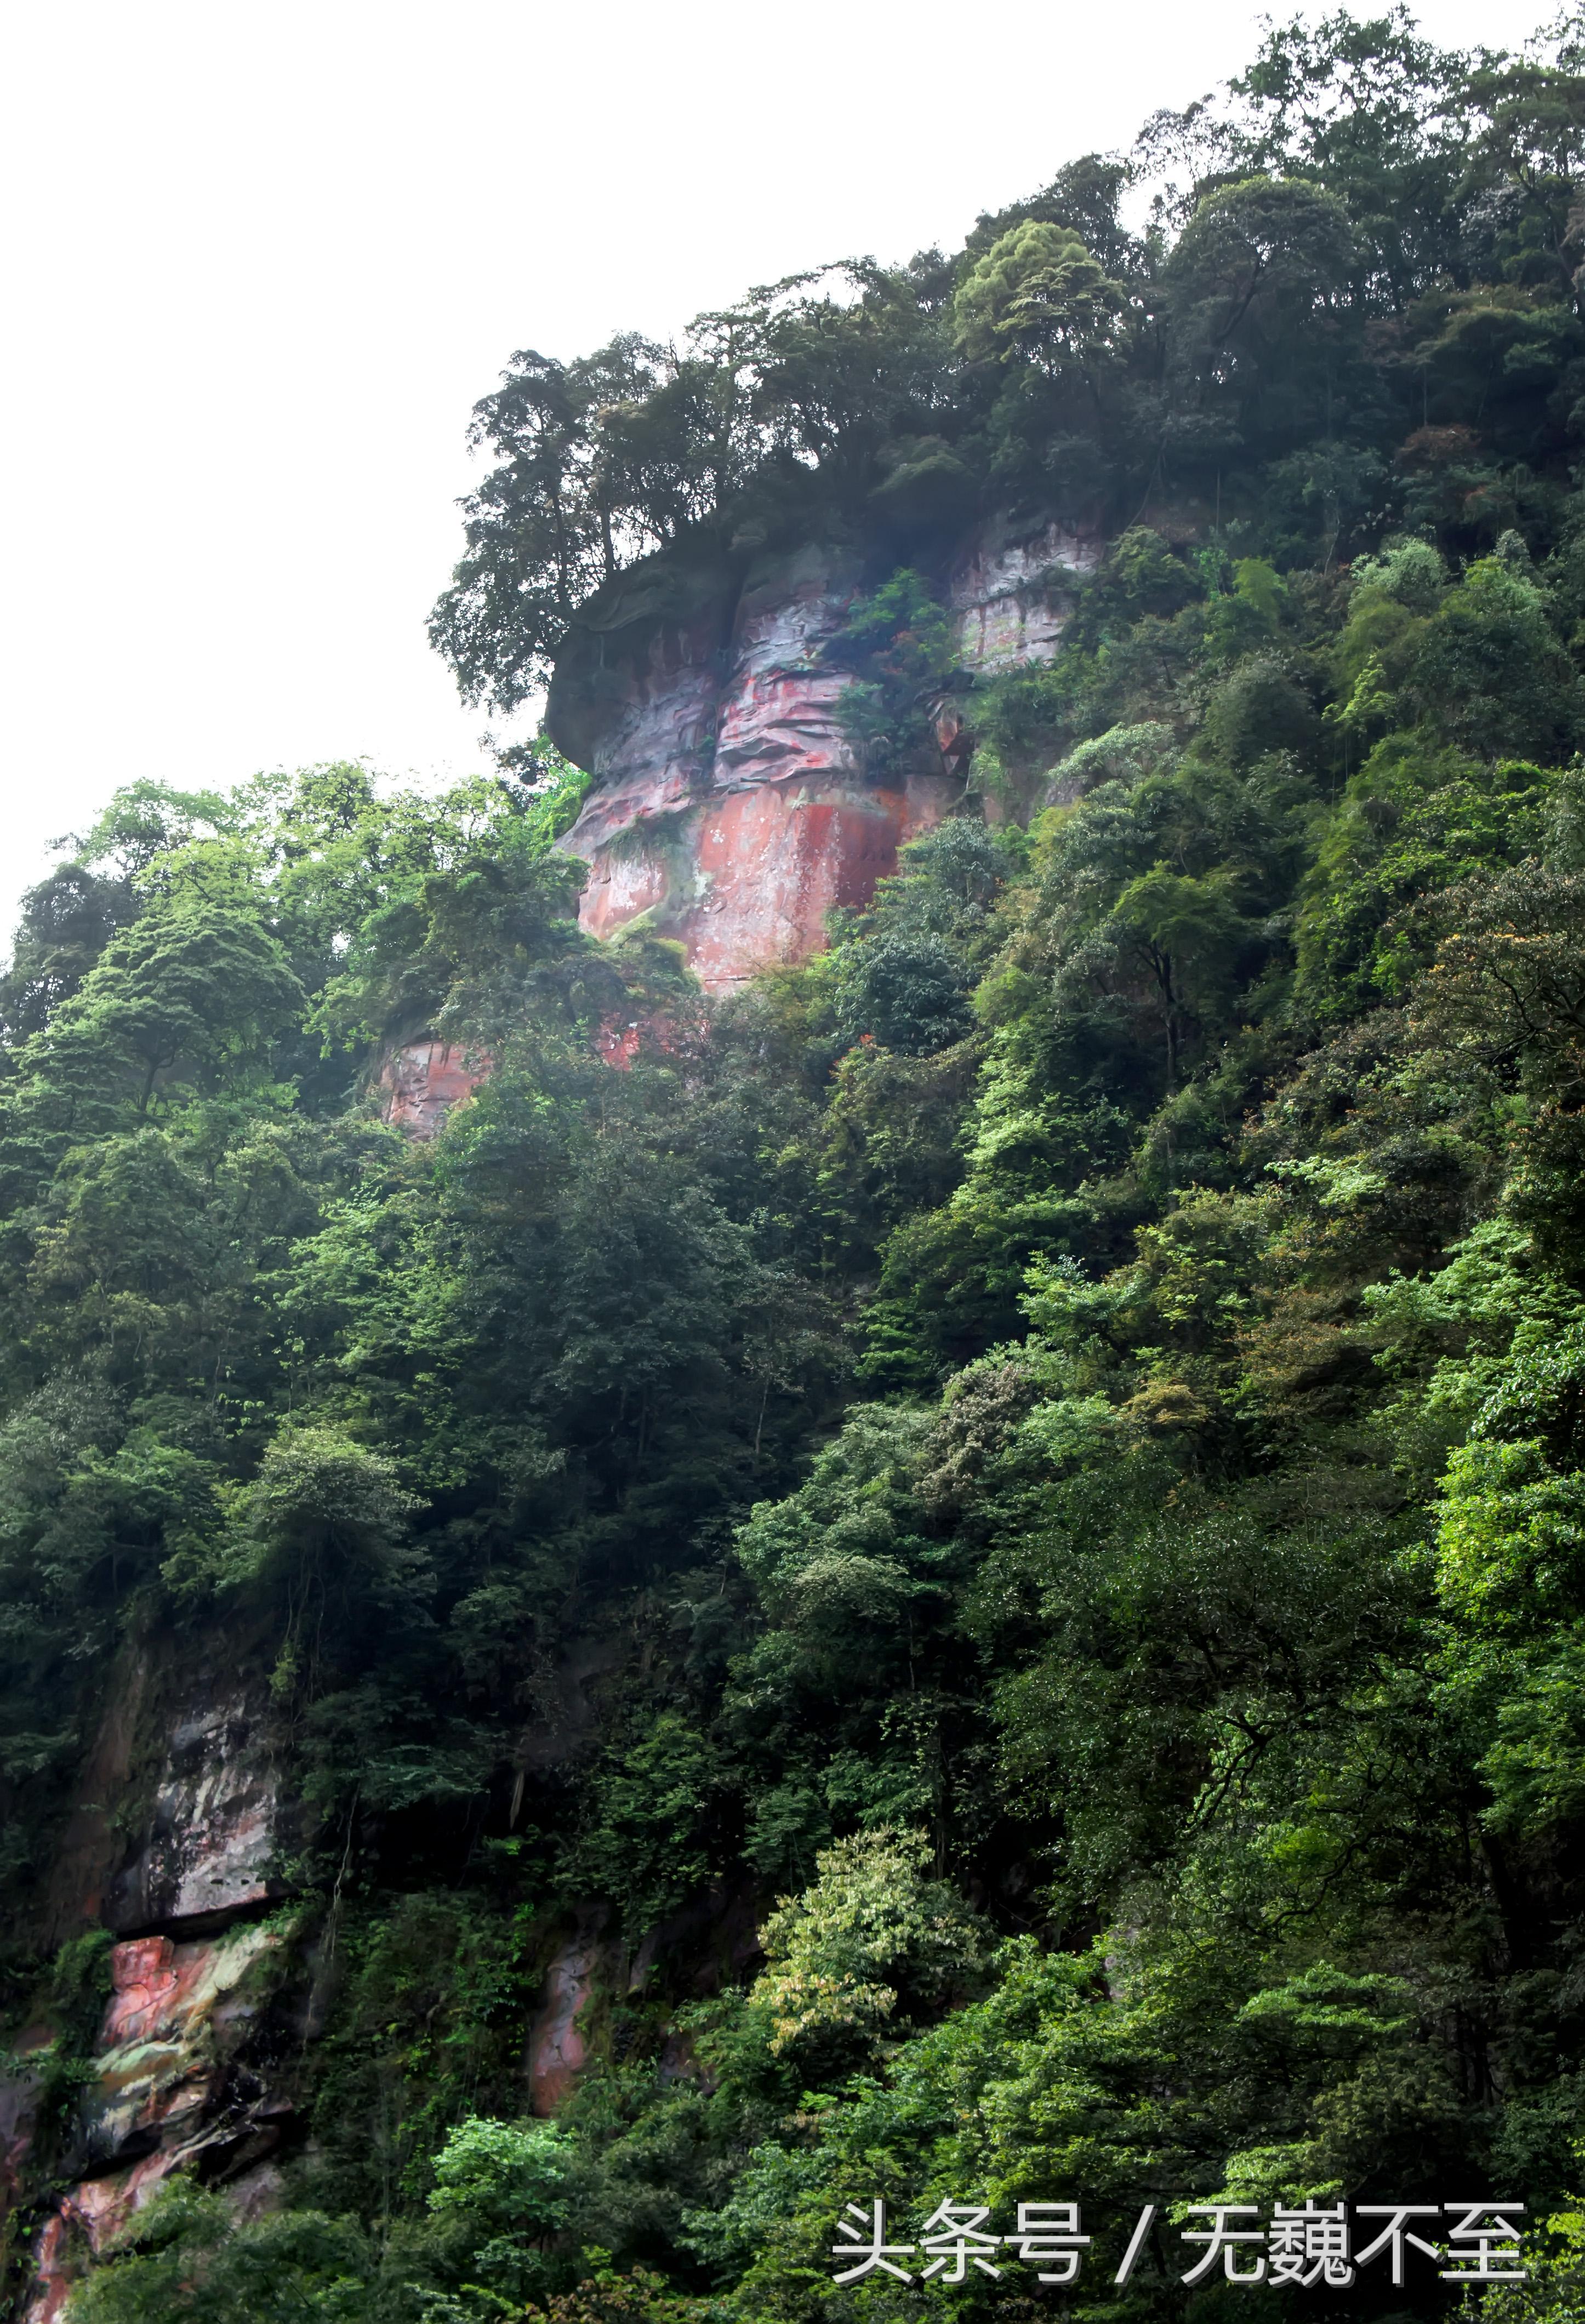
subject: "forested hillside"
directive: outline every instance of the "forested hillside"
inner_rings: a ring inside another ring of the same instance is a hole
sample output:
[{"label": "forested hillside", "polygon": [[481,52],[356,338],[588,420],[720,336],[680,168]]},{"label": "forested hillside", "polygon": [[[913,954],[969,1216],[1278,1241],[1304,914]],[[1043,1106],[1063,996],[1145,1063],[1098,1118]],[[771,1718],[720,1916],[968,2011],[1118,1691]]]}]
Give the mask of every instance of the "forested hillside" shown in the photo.
[{"label": "forested hillside", "polygon": [[[1508,2321],[1579,2312],[1585,2127],[1585,32],[1571,21],[1525,59],[1440,55],[1405,20],[1275,29],[1233,88],[899,269],[865,262],[756,293],[667,351],[627,337],[578,364],[521,355],[476,421],[492,466],[433,633],[474,700],[529,700],[590,593],[632,559],[805,540],[847,543],[867,576],[834,646],[848,731],[878,776],[965,733],[958,804],[815,957],[713,1001],[644,923],[606,944],[578,928],[579,864],[557,849],[590,779],[545,741],[444,798],[333,764],[217,797],[126,788],[27,900],[0,1001],[0,1762],[11,2088],[33,2111],[6,2162],[8,2290],[21,2316],[45,2223],[71,2319],[439,2324],[815,2324],[1069,2306],[1139,2319],[1226,2304],[1217,2279],[1184,2291],[1184,2202],[1525,2200],[1538,2276],[1488,2296]],[[69,1917],[71,1834],[143,1812],[159,1758],[133,1734],[124,1801],[106,1794],[106,1708],[204,1668],[256,1674],[288,1803],[251,1915],[216,2125],[98,2248],[61,2194],[154,2153],[163,2131],[117,2135],[95,2060],[112,1962],[160,1916]],[[941,594],[945,544],[988,509],[1037,511],[1098,543],[1052,657],[988,674],[961,665]],[[938,2205],[1080,2200],[1093,2255],[1068,2293],[1032,2272],[833,2287],[838,2218],[879,2198],[904,2245]],[[430,1140],[381,1118],[392,1053],[419,1035],[451,1044],[483,1078]],[[1350,2316],[1442,2312],[1456,2292],[1421,2264],[1293,2295]],[[526,2061],[548,1992],[574,1995],[535,2114]],[[1144,2205],[1156,2220],[1128,2286],[1111,2278]],[[227,2195],[268,2151],[266,2198]]]}]

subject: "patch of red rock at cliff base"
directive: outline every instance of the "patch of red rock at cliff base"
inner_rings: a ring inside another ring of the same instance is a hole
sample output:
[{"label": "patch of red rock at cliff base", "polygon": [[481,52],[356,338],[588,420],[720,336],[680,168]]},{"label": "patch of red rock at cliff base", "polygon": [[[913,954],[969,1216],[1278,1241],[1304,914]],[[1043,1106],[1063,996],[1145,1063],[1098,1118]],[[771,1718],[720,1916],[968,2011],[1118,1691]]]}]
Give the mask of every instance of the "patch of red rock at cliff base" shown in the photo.
[{"label": "patch of red rock at cliff base", "polygon": [[24,2324],[56,2324],[80,2275],[70,2261],[75,2236],[85,2237],[91,2250],[98,2252],[115,2236],[168,2175],[172,2166],[168,2157],[156,2151],[122,2174],[81,2181],[72,2187],[44,2227],[35,2255],[35,2291],[24,2312]]},{"label": "patch of red rock at cliff base", "polygon": [[236,1991],[253,1963],[280,1941],[267,1927],[249,1923],[217,1937],[179,1942],[161,1934],[126,1941],[111,1948],[113,1989],[97,2042],[97,2080],[85,2094],[96,2143],[108,2162],[131,2153],[133,2159],[70,2185],[43,2229],[36,2250],[34,2282],[23,2324],[56,2324],[80,2272],[76,2258],[82,2244],[98,2253],[129,2221],[166,2178],[208,2143],[207,2116],[225,2070],[225,2054],[252,2014]]},{"label": "patch of red rock at cliff base", "polygon": [[452,1108],[476,1090],[490,1073],[490,1060],[463,1047],[426,1036],[393,1047],[386,1056],[379,1075],[383,1120],[419,1140],[433,1139]]}]

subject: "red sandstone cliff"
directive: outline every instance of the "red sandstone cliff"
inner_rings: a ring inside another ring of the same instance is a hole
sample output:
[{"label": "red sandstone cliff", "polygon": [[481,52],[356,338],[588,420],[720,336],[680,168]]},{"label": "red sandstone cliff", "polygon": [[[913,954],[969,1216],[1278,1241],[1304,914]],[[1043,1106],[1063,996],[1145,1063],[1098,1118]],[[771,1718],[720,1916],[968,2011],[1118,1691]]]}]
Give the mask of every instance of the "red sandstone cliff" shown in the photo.
[{"label": "red sandstone cliff", "polygon": [[[597,778],[581,816],[563,844],[591,865],[580,915],[586,928],[606,936],[642,918],[658,932],[680,939],[706,990],[726,991],[760,967],[804,958],[825,942],[825,916],[834,905],[862,906],[896,863],[899,844],[946,814],[963,788],[953,724],[943,727],[946,748],[898,780],[870,780],[843,732],[837,707],[851,678],[822,659],[864,579],[855,553],[809,546],[742,566],[721,558],[657,557],[622,575],[580,613],[558,662],[548,719],[558,745]],[[1018,530],[1005,522],[979,528],[951,561],[946,584],[966,669],[991,669],[1051,656],[1067,613],[1064,577],[1092,564],[1096,548],[1052,524]]]},{"label": "red sandstone cliff", "polygon": [[489,1072],[487,1059],[428,1034],[390,1047],[382,1061],[376,1082],[383,1120],[421,1141],[434,1138],[452,1108],[475,1090]]},{"label": "red sandstone cliff", "polygon": [[[938,748],[898,779],[871,779],[843,731],[838,705],[852,678],[823,657],[867,577],[858,552],[808,544],[795,552],[739,560],[705,551],[655,557],[622,574],[580,611],[558,660],[548,720],[559,748],[596,777],[582,813],[562,844],[590,865],[580,922],[602,938],[640,922],[681,944],[705,990],[724,992],[766,965],[794,963],[820,949],[833,907],[862,907],[897,862],[900,844],[939,820],[958,801],[972,742],[958,707],[945,704],[936,727]],[[1071,578],[1095,563],[1100,544],[1050,522],[1017,526],[1005,517],[976,527],[945,564],[945,585],[965,671],[990,671],[1051,658],[1069,612]],[[476,1088],[489,1064],[423,1034],[389,1052],[379,1074],[384,1117],[419,1139],[432,1138],[452,1106]],[[613,1037],[605,1054],[621,1064],[625,1044]]]}]

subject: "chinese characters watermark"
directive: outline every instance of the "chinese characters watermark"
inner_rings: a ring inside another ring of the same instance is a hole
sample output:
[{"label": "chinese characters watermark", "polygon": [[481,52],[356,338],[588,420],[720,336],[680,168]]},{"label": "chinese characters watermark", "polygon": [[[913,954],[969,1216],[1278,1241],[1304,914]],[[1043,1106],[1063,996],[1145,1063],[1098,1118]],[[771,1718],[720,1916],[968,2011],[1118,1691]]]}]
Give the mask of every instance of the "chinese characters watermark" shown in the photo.
[{"label": "chinese characters watermark", "polygon": [[[1218,2276],[1230,2283],[1341,2289],[1352,2285],[1359,2270],[1380,2264],[1395,2287],[1404,2285],[1410,2252],[1434,2264],[1441,2280],[1452,2283],[1514,2282],[1526,2280],[1521,2261],[1524,2202],[1461,2199],[1444,2203],[1275,2206],[1265,2221],[1258,2203],[1187,2203],[1178,2236],[1193,2263],[1182,2270],[1181,2282],[1191,2286]],[[834,2284],[846,2286],[879,2272],[898,2280],[961,2284],[977,2273],[999,2280],[1011,2264],[1034,2269],[1042,2284],[1064,2286],[1075,2282],[1092,2248],[1077,2200],[1021,2202],[1010,2234],[991,2227],[991,2207],[955,2198],[941,2202],[910,2241],[889,2241],[885,2203],[848,2203],[836,2228]],[[1141,2208],[1110,2280],[1119,2286],[1130,2281],[1162,2207],[1148,2203]]]}]

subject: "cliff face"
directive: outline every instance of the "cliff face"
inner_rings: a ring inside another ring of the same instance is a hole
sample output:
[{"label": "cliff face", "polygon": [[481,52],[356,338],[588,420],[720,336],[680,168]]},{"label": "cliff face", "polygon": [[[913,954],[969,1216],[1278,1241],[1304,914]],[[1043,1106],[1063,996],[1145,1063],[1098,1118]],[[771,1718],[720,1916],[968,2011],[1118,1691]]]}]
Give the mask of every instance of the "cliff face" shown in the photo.
[{"label": "cliff face", "polygon": [[[180,1671],[170,1655],[141,1646],[124,1650],[45,1899],[46,1941],[59,1943],[96,1926],[111,1932],[109,1997],[92,2048],[90,2071],[58,2145],[51,2177],[66,2182],[41,2229],[25,2324],[52,2324],[67,2300],[84,2247],[99,2250],[174,2169],[194,2168],[246,2208],[271,2200],[277,2181],[271,2158],[294,2113],[295,2061],[312,2026],[315,1974],[267,1911],[285,1892],[275,1870],[296,1827],[280,1791],[283,1747],[262,1679],[242,1677],[235,1657]],[[14,2199],[43,2124],[38,2119],[39,2078],[28,2065],[51,2037],[44,2027],[23,2042],[16,2071],[0,2096],[0,2212]]]},{"label": "cliff face", "polygon": [[457,1047],[426,1035],[392,1047],[382,1060],[377,1080],[382,1118],[412,1137],[425,1141],[435,1137],[453,1106],[474,1093],[489,1071],[484,1060]]},{"label": "cliff face", "polygon": [[[843,728],[839,704],[852,677],[823,658],[865,579],[856,553],[809,545],[791,554],[736,565],[725,558],[656,558],[622,576],[582,612],[558,660],[548,720],[558,746],[596,777],[581,816],[563,844],[591,866],[580,916],[590,931],[606,936],[639,919],[681,942],[705,988],[723,991],[768,964],[796,962],[819,948],[832,906],[862,906],[895,865],[900,843],[940,819],[961,794],[969,740],[949,712],[937,725],[938,749],[899,779],[870,780]],[[1051,657],[1067,613],[1064,580],[1093,563],[1097,547],[1052,525],[1019,530],[1006,521],[979,528],[951,557],[946,586],[966,669],[993,669]]]},{"label": "cliff face", "polygon": [[[706,991],[726,992],[760,969],[802,960],[822,947],[831,908],[866,905],[906,840],[939,821],[960,798],[973,739],[949,702],[935,720],[935,746],[898,779],[871,779],[844,730],[839,706],[852,677],[825,658],[868,576],[858,551],[811,545],[749,560],[710,555],[655,557],[622,574],[581,611],[558,660],[547,719],[558,747],[596,780],[563,846],[590,866],[579,920],[603,938],[638,922],[680,943]],[[979,526],[955,546],[944,571],[963,669],[987,672],[1051,659],[1068,614],[1072,579],[1095,564],[1101,544],[1051,523],[1021,527],[1003,517]],[[421,1140],[433,1137],[453,1106],[480,1084],[488,1062],[423,1034],[388,1052],[377,1075],[383,1118]],[[624,1063],[623,1041],[614,1033],[605,1047],[612,1063]]]},{"label": "cliff face", "polygon": [[[286,1777],[290,1744],[272,1702],[260,1642],[219,1629],[202,1664],[184,1664],[173,1641],[129,1644],[118,1657],[33,1933],[45,1948],[106,1932],[109,1991],[65,2102],[49,2080],[60,2028],[41,2022],[23,2031],[0,2077],[0,2247],[17,2236],[30,2255],[31,2278],[13,2311],[23,2324],[57,2324],[91,2254],[101,2252],[176,2171],[218,2192],[244,2218],[274,2209],[282,2190],[281,2159],[303,2149],[315,2045],[325,2031],[344,1975],[337,1901],[306,1911],[294,1895],[293,1864],[310,1831]],[[662,1945],[696,1962],[697,1991],[712,1992],[751,1960],[762,1899],[715,1890],[655,1931],[636,1952],[608,1931],[604,1908],[540,1924],[535,1935],[545,1978],[521,2052],[523,2105],[546,2116],[569,2093],[589,2057],[592,2021],[613,1998],[641,1992]],[[601,1630],[577,1637],[544,1677],[543,1701],[518,1741],[521,1770],[562,1775],[598,1744],[594,1689],[623,1663],[624,1639]]]}]

